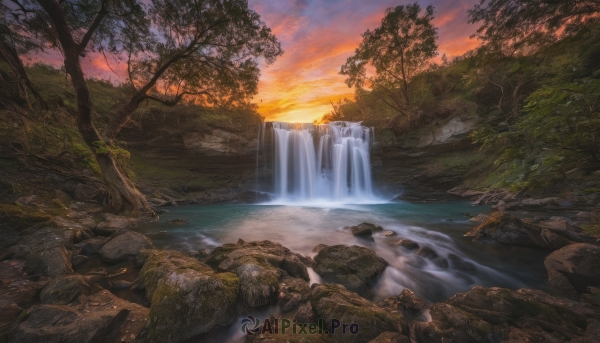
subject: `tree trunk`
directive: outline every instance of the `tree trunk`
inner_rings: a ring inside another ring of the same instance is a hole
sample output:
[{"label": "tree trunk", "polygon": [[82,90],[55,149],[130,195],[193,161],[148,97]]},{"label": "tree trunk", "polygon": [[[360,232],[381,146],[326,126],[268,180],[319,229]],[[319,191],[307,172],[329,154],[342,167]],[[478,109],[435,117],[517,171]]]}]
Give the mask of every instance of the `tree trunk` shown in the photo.
[{"label": "tree trunk", "polygon": [[19,85],[25,96],[25,99],[30,107],[31,103],[27,94],[29,90],[38,102],[44,111],[48,111],[48,105],[41,95],[33,86],[28,77],[24,67],[19,57],[17,52],[13,46],[3,38],[0,41],[0,56],[11,68],[16,75]]},{"label": "tree trunk", "polygon": [[127,177],[122,174],[117,166],[114,155],[110,153],[97,153],[98,143],[103,144],[102,138],[94,126],[92,119],[92,99],[79,59],[82,49],[74,40],[65,16],[58,2],[54,0],[37,0],[52,20],[63,50],[65,69],[70,76],[76,93],[77,101],[77,121],[78,129],[87,145],[91,148],[99,165],[104,182],[107,186],[106,211],[116,213],[128,210],[136,212],[153,213],[145,198]]},{"label": "tree trunk", "polygon": [[113,117],[109,121],[103,132],[103,136],[106,140],[110,140],[115,139],[118,134],[122,128],[128,121],[133,113],[139,106],[144,99],[145,95],[145,90],[142,95],[139,90],[133,98],[126,104],[119,108]]}]

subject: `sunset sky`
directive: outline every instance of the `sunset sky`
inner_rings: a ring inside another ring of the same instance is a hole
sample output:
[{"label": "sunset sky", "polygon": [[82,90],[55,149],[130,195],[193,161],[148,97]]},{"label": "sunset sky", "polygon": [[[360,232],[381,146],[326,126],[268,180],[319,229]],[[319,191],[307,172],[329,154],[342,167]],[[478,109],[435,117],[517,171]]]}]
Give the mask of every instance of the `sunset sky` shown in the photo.
[{"label": "sunset sky", "polygon": [[[278,37],[285,52],[274,64],[263,68],[259,86],[259,91],[254,100],[259,106],[259,112],[268,120],[299,122],[311,122],[331,110],[330,101],[336,101],[341,98],[353,98],[353,91],[344,82],[344,77],[338,74],[340,67],[353,52],[360,42],[362,32],[378,27],[386,8],[403,4],[409,4],[415,1],[382,0],[280,0],[249,0],[250,6],[260,14],[262,18]],[[467,23],[467,10],[473,7],[477,0],[429,0],[420,2],[421,6],[434,5],[436,10],[434,24],[438,27],[440,55],[456,56],[476,47],[478,42],[468,37],[475,31],[476,27]],[[108,67],[103,55],[89,54],[83,63],[84,70],[88,76],[116,81],[125,80],[125,63],[109,59]],[[62,58],[56,54],[44,53],[28,57],[30,62],[42,60],[57,66],[62,65]]]}]

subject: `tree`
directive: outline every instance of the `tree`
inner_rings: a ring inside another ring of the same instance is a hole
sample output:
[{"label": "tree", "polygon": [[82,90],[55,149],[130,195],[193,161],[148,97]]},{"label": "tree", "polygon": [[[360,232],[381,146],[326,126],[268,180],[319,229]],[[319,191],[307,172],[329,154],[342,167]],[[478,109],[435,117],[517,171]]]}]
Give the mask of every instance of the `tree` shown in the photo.
[{"label": "tree", "polygon": [[178,0],[153,0],[148,10],[152,25],[156,28],[158,41],[146,49],[136,48],[140,38],[127,36],[124,46],[128,59],[129,82],[135,90],[130,102],[121,107],[109,123],[104,132],[104,138],[114,139],[139,105],[145,100],[157,101],[172,107],[185,97],[192,97],[197,104],[213,104],[219,101],[241,105],[257,93],[257,84],[260,73],[257,57],[263,57],[267,64],[274,62],[275,58],[283,53],[276,38],[260,19],[257,13],[249,9],[247,0],[208,0],[200,1]]},{"label": "tree", "polygon": [[[107,188],[106,210],[113,212],[128,210],[146,212],[151,210],[144,197],[118,167],[117,159],[124,151],[110,142],[143,100],[154,100],[167,104],[175,104],[185,96],[192,96],[202,102],[204,97],[225,97],[227,101],[243,101],[256,93],[259,72],[257,59],[263,57],[266,63],[272,63],[282,52],[276,39],[254,11],[250,10],[245,0],[166,1],[155,0],[147,7],[134,0],[67,0],[59,2],[52,0],[13,0],[12,19],[26,29],[28,39],[39,41],[42,46],[59,48],[64,58],[64,65],[74,87],[77,100],[77,126],[84,140],[94,153]],[[129,80],[135,91],[131,100],[117,112],[108,125],[103,138],[92,122],[93,103],[80,61],[87,51],[94,50],[120,57],[124,53],[128,61]]]},{"label": "tree", "polygon": [[[415,3],[411,5],[388,8],[379,28],[372,31],[368,30],[362,35],[363,40],[355,52],[341,68],[340,74],[347,76],[346,82],[349,87],[363,88],[367,83],[373,90],[380,89],[385,96],[382,100],[401,115],[407,116],[409,123],[412,118],[412,109],[410,87],[410,82],[413,77],[425,68],[430,59],[437,54],[437,30],[432,24],[434,8],[429,5],[421,15],[421,7]],[[375,68],[375,75],[371,76],[366,72],[369,65]]]},{"label": "tree", "polygon": [[495,52],[499,52],[504,55],[511,56],[516,53],[525,54],[556,41],[562,35],[573,35],[588,29],[586,25],[600,14],[600,0],[488,0],[481,0],[473,9],[468,11],[470,23],[482,23],[474,36],[482,40],[485,46]]}]

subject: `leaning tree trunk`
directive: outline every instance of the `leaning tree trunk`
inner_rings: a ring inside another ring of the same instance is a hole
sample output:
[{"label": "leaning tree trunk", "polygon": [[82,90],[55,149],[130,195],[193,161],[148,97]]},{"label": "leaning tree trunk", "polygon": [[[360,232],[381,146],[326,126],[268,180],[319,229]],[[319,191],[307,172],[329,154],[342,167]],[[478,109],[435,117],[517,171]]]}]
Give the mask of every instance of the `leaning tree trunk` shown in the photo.
[{"label": "leaning tree trunk", "polygon": [[106,211],[116,213],[128,210],[136,212],[153,213],[145,198],[129,179],[120,172],[113,154],[109,149],[98,149],[105,145],[100,135],[92,122],[92,99],[79,59],[82,48],[75,42],[64,14],[58,2],[51,0],[37,0],[49,15],[52,20],[62,47],[66,72],[70,75],[77,96],[77,126],[84,140],[94,153],[102,174],[103,180],[107,187]]}]

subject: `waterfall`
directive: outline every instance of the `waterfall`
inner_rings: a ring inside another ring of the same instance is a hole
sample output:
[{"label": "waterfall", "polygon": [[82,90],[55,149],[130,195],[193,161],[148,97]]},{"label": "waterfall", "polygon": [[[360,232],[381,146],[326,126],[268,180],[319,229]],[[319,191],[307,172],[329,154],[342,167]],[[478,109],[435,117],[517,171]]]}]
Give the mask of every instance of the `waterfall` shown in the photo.
[{"label": "waterfall", "polygon": [[[318,200],[352,202],[361,202],[374,199],[372,187],[370,157],[369,149],[372,143],[373,130],[354,122],[340,121],[317,125],[308,123],[303,124],[275,122],[263,124],[259,131],[259,139],[257,161],[261,160],[260,157],[269,155],[265,138],[267,130],[271,128],[272,191],[277,201],[297,201]],[[257,181],[260,167],[257,162]]]}]

